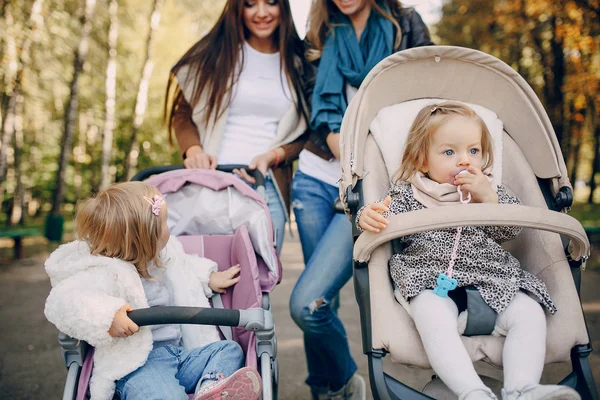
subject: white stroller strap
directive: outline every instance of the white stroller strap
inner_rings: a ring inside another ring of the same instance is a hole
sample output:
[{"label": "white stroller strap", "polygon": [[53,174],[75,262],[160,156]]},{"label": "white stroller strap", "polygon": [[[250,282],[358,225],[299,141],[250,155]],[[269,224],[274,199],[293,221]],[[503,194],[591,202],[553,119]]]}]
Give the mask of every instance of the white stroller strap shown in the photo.
[{"label": "white stroller strap", "polygon": [[[221,295],[218,293],[214,293],[212,297],[213,308],[225,309],[222,302]],[[226,340],[233,340],[232,335],[232,327],[228,326],[218,326],[218,327],[222,333]]]}]

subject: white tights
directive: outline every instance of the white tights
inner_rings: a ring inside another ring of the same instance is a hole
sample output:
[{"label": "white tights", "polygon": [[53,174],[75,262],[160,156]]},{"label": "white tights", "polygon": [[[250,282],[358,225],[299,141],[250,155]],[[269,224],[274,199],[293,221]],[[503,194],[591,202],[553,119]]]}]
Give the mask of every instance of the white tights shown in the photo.
[{"label": "white tights", "polygon": [[[433,370],[448,387],[461,399],[474,390],[489,390],[478,376],[468,353],[462,342],[457,328],[458,312],[456,304],[449,298],[443,298],[435,294],[430,290],[425,290],[410,301],[411,312]],[[545,316],[540,304],[522,292],[518,292],[505,311],[498,315],[496,325],[507,333],[502,355],[504,368],[504,389],[509,392],[520,389],[529,384],[538,384],[543,370],[546,346],[546,323]]]}]

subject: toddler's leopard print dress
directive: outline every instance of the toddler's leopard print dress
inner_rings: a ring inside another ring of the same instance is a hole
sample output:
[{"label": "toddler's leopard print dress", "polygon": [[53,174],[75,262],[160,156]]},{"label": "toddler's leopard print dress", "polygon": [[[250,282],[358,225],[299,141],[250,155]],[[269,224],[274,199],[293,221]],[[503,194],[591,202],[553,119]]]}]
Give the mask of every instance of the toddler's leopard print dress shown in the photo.
[{"label": "toddler's leopard print dress", "polygon": [[[478,289],[485,302],[498,313],[503,312],[519,290],[523,290],[533,294],[553,315],[556,310],[544,283],[532,274],[522,269],[518,260],[502,247],[499,243],[515,238],[521,229],[517,227],[492,226],[480,227],[467,226],[463,227],[452,277],[458,281],[459,287],[473,285]],[[427,289],[433,289],[436,285],[436,278],[441,273],[445,273],[448,267],[456,234],[456,228],[417,233],[400,238],[405,248],[401,253],[393,255],[389,262],[391,276],[401,296],[408,300]],[[392,199],[389,209],[392,215],[426,208],[414,198],[410,183],[402,183],[392,186],[389,193]],[[500,204],[522,204],[517,197],[509,193],[504,186],[498,184],[498,199]],[[356,221],[361,217],[359,212]]]}]

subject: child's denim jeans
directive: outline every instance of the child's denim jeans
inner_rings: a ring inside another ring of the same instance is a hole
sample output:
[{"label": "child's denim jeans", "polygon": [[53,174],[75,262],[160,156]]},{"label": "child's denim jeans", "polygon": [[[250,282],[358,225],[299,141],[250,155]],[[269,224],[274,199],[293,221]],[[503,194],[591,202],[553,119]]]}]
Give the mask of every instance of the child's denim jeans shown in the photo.
[{"label": "child's denim jeans", "polygon": [[121,400],[144,399],[144,400],[155,399],[159,400],[170,399],[190,400],[187,394],[196,393],[204,381],[211,380],[217,380],[217,374],[223,374],[229,376],[242,367],[244,362],[244,353],[240,346],[234,341],[219,341],[200,348],[196,348],[189,352],[180,346],[169,345],[155,348],[151,351],[145,364],[133,372],[116,382],[116,390]]}]

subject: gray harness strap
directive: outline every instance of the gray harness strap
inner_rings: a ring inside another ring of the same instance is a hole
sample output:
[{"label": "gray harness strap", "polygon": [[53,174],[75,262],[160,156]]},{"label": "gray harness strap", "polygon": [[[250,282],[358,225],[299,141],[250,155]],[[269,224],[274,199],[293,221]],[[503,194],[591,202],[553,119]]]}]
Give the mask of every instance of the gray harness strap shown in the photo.
[{"label": "gray harness strap", "polygon": [[476,288],[472,286],[465,287],[467,306],[467,323],[464,336],[471,336],[490,335],[493,331],[496,323],[497,313],[485,302]]},{"label": "gray harness strap", "polygon": [[[217,308],[224,309],[223,303],[222,302],[221,295],[218,293],[214,293],[211,299],[212,299],[213,308]],[[218,326],[218,327],[225,338],[227,340],[233,340],[232,331],[232,327],[228,326]]]}]

